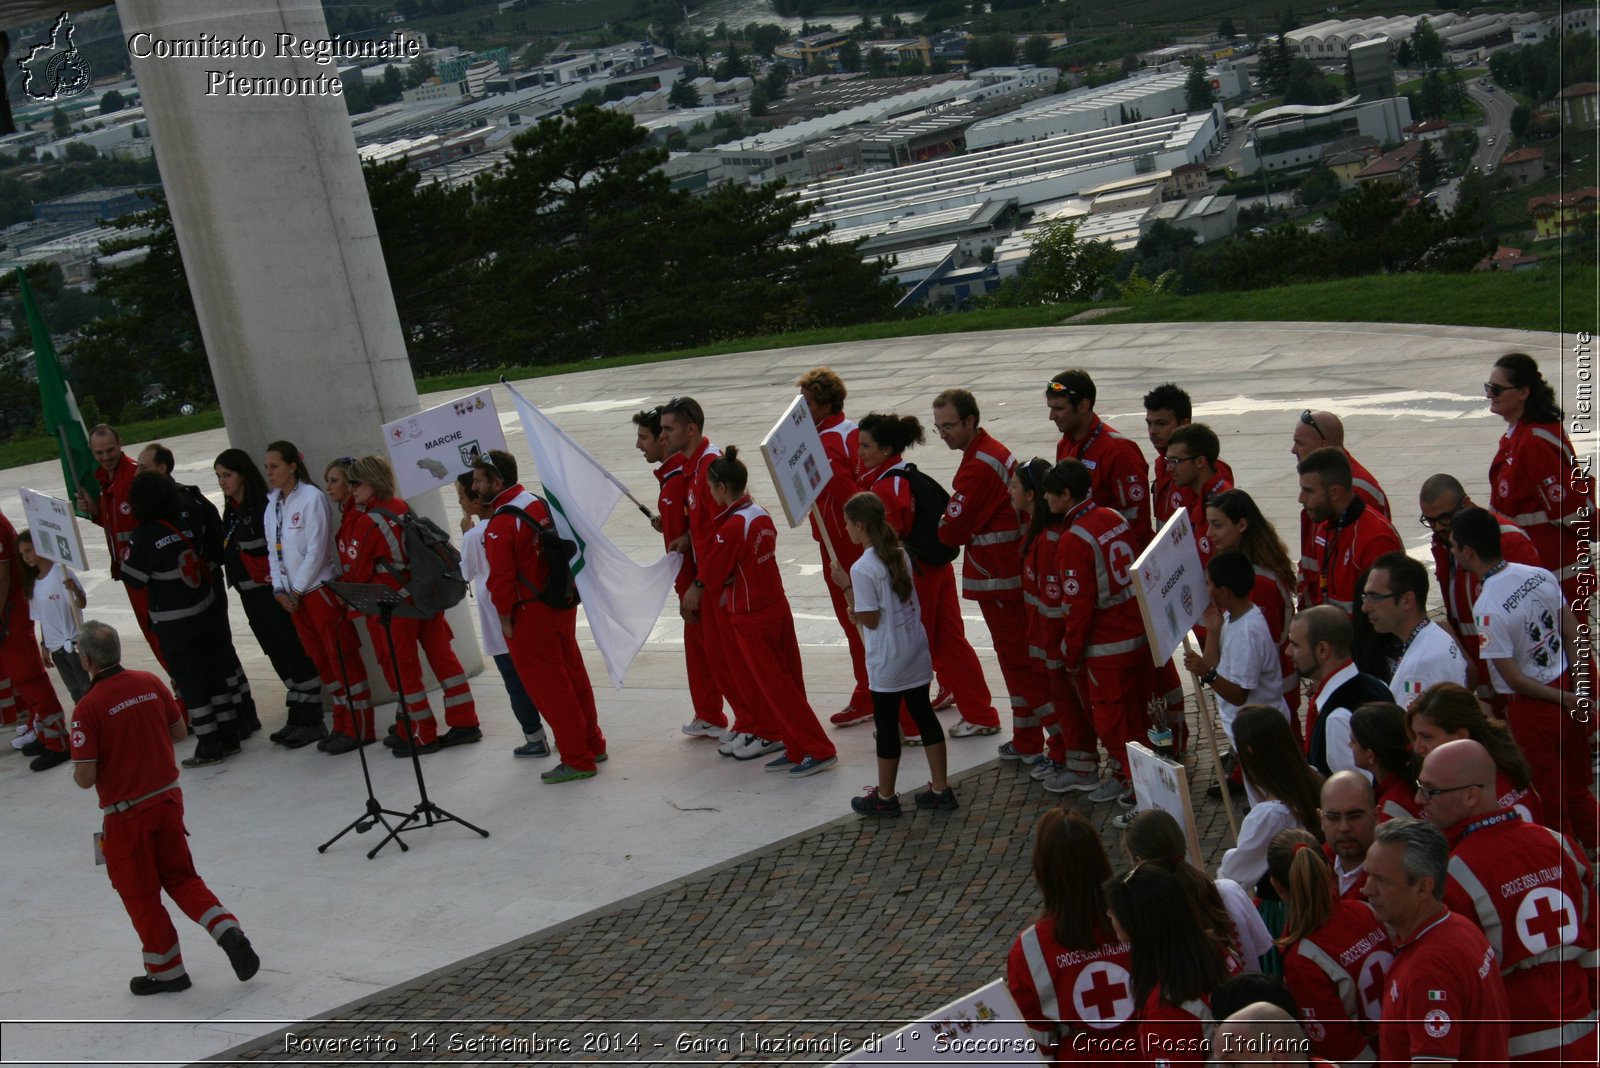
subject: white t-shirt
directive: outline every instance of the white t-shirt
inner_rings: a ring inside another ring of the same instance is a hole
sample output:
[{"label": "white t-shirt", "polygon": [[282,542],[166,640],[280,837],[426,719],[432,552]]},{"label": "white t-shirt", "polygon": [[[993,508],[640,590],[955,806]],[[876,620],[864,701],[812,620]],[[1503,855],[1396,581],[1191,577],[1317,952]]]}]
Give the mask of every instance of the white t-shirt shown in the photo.
[{"label": "white t-shirt", "polygon": [[[914,587],[908,599],[902,601],[893,590],[887,567],[880,561],[875,550],[869,547],[850,569],[856,612],[880,612],[877,628],[861,628],[869,686],[876,693],[894,693],[930,684],[933,676],[928,640],[921,620],[919,603]],[[902,549],[908,572],[910,567],[909,558]]]},{"label": "white t-shirt", "polygon": [[1499,572],[1485,578],[1474,607],[1481,643],[1481,655],[1488,664],[1494,690],[1505,695],[1514,692],[1491,663],[1496,659],[1512,659],[1525,676],[1544,684],[1551,684],[1568,670],[1561,627],[1564,601],[1558,581],[1549,571],[1528,565],[1507,562]]},{"label": "white t-shirt", "polygon": [[1219,878],[1215,883],[1231,920],[1244,958],[1244,971],[1259,971],[1259,958],[1267,953],[1272,947],[1272,936],[1254,903],[1251,893],[1232,880]]},{"label": "white t-shirt", "polygon": [[56,562],[47,574],[41,575],[35,582],[30,599],[30,611],[33,619],[41,625],[45,645],[53,651],[63,649],[75,642],[80,625],[78,612],[65,582],[71,573],[63,564]]},{"label": "white t-shirt", "polygon": [[1288,719],[1289,711],[1283,697],[1282,674],[1278,652],[1261,609],[1253,605],[1237,618],[1230,617],[1224,623],[1220,639],[1220,653],[1216,670],[1219,676],[1248,691],[1242,705],[1232,705],[1217,694],[1217,701],[1225,732],[1231,744],[1233,739],[1233,722],[1240,708],[1247,704],[1262,704],[1279,710]]},{"label": "white t-shirt", "polygon": [[1432,620],[1425,622],[1420,631],[1408,644],[1389,684],[1396,704],[1405,709],[1430,686],[1442,682],[1469,686],[1468,661],[1451,635]]},{"label": "white t-shirt", "polygon": [[1218,879],[1230,879],[1252,889],[1267,872],[1267,849],[1271,840],[1279,831],[1300,827],[1300,822],[1286,803],[1278,800],[1264,800],[1253,805],[1240,826],[1238,845],[1226,851],[1218,871]]},{"label": "white t-shirt", "polygon": [[484,651],[491,657],[507,653],[508,649],[500,620],[487,590],[488,567],[484,542],[487,523],[479,522],[463,533],[461,541],[461,573],[471,584],[477,610]]}]

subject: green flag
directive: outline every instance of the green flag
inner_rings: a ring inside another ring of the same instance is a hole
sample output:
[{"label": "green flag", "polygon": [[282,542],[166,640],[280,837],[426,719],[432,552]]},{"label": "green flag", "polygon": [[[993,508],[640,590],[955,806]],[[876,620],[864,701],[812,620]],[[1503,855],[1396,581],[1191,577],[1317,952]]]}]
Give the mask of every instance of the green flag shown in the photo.
[{"label": "green flag", "polygon": [[30,333],[33,339],[36,361],[36,376],[40,391],[45,430],[56,442],[60,452],[67,499],[76,501],[76,488],[82,488],[93,501],[99,496],[99,485],[94,476],[96,465],[89,445],[88,434],[72,390],[59,363],[51,338],[37,307],[24,271],[19,267],[16,272]]}]

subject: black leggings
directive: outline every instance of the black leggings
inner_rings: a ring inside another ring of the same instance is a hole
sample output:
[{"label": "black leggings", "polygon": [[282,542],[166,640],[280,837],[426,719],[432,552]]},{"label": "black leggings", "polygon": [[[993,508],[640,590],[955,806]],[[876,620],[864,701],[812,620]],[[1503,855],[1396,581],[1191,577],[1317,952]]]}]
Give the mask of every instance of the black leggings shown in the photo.
[{"label": "black leggings", "polygon": [[945,741],[945,734],[931,707],[930,694],[931,681],[915,688],[889,693],[871,691],[876,732],[876,752],[879,759],[898,760],[901,754],[899,712],[903,702],[918,728],[924,746],[938,745]]}]

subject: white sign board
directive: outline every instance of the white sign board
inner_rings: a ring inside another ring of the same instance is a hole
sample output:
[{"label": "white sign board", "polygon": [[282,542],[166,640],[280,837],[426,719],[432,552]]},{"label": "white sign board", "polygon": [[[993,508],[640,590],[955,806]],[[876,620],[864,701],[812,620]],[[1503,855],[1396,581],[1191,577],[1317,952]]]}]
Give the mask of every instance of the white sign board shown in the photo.
[{"label": "white sign board", "polygon": [[39,555],[59,563],[75,571],[88,570],[87,554],[77,524],[77,518],[73,503],[25,489],[20,490],[25,523],[32,536],[35,550]]},{"label": "white sign board", "polygon": [[470,395],[386,424],[382,428],[390,460],[395,470],[398,496],[409,498],[454,482],[458,474],[470,470],[475,455],[493,449],[506,450],[504,432],[494,405],[492,390],[487,388]]},{"label": "white sign board", "polygon": [[761,451],[778,492],[790,527],[798,526],[805,518],[832,476],[832,469],[803,395],[797,395],[782,417],[761,443]]},{"label": "white sign board", "polygon": [[917,1021],[888,1034],[874,1032],[864,1037],[858,1050],[835,1064],[893,1063],[943,1068],[953,1065],[987,1063],[1044,1064],[1015,1004],[1002,980],[997,980]]},{"label": "white sign board", "polygon": [[1154,662],[1158,665],[1167,663],[1209,606],[1210,600],[1191,521],[1186,511],[1180,509],[1167,521],[1136,562],[1133,579]]},{"label": "white sign board", "polygon": [[1187,859],[1192,865],[1204,870],[1197,829],[1190,797],[1185,766],[1178,762],[1164,758],[1138,742],[1128,742],[1127,749],[1130,777],[1135,789],[1138,810],[1160,809],[1172,815],[1184,830],[1187,844]]}]

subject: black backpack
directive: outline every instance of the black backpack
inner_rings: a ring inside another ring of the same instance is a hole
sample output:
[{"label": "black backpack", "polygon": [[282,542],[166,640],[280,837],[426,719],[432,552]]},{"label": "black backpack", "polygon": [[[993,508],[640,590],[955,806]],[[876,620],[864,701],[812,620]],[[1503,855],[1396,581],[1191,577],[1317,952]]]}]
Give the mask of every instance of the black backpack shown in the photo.
[{"label": "black backpack", "polygon": [[515,505],[507,504],[497,509],[495,515],[508,514],[521,518],[532,527],[540,541],[540,553],[549,564],[549,581],[542,590],[520,573],[517,577],[518,582],[533,591],[534,599],[553,608],[562,609],[574,608],[581,602],[570,563],[579,551],[576,542],[561,537],[553,528],[537,521],[524,509]]},{"label": "black backpack", "polygon": [[417,607],[432,616],[455,606],[464,598],[468,584],[462,574],[460,553],[452,544],[447,533],[430,519],[409,511],[399,517],[382,508],[371,508],[370,512],[382,517],[400,530],[405,559],[405,568],[389,563],[385,569],[403,583],[403,590]]},{"label": "black backpack", "polygon": [[905,477],[910,487],[914,511],[913,523],[901,540],[909,555],[917,562],[930,566],[940,566],[952,563],[959,554],[959,548],[946,545],[938,537],[938,526],[950,499],[950,494],[932,477],[922,472],[913,463],[905,463],[903,467],[890,470],[878,478],[897,476]]}]

